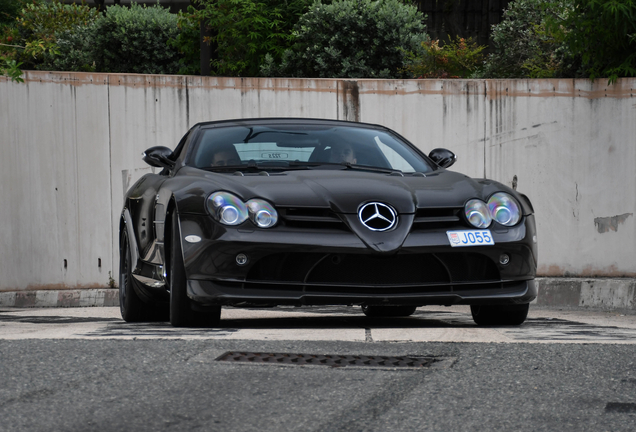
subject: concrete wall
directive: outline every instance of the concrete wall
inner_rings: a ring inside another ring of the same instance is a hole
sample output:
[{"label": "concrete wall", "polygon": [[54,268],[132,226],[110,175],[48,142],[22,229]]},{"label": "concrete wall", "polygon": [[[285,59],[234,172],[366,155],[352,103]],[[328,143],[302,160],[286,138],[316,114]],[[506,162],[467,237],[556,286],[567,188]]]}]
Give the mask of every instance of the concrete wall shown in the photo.
[{"label": "concrete wall", "polygon": [[636,79],[623,79],[611,87],[605,81],[571,80],[321,80],[27,72],[23,85],[0,78],[0,291],[106,286],[111,272],[118,279],[117,225],[125,190],[150,169],[140,158],[141,152],[152,145],[174,146],[191,125],[201,121],[243,117],[295,116],[352,120],[383,124],[398,131],[428,153],[434,147],[451,148],[460,159],[453,169],[477,177],[490,177],[515,187],[532,199],[537,214],[541,276],[581,276],[632,277],[636,275],[634,216],[636,208]]}]

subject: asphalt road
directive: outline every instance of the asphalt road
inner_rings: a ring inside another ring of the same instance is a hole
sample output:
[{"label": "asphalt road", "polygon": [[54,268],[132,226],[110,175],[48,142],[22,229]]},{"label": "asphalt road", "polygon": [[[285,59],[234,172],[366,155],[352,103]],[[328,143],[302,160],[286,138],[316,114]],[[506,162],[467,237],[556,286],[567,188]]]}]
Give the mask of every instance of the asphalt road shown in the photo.
[{"label": "asphalt road", "polygon": [[[476,328],[465,308],[435,308],[419,310],[413,318],[369,320],[352,308],[328,308],[305,310],[226,310],[218,329],[174,329],[163,323],[123,324],[116,308],[78,308],[70,309],[0,309],[0,431],[288,431],[376,431],[399,430],[472,431],[499,430],[522,431],[635,431],[636,423],[636,315],[532,309],[530,318],[522,327]],[[216,360],[226,352],[370,356],[400,356],[427,360],[423,367],[291,365]]]}]

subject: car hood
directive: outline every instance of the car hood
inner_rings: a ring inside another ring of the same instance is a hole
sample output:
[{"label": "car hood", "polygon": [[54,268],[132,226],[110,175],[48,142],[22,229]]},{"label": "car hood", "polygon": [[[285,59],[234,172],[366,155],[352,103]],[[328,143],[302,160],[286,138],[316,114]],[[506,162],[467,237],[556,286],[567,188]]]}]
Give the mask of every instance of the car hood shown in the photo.
[{"label": "car hood", "polygon": [[253,198],[261,198],[271,202],[277,207],[328,207],[337,213],[348,214],[356,214],[360,206],[368,202],[378,201],[394,207],[399,214],[414,214],[418,208],[437,207],[462,207],[468,199],[477,198],[486,199],[493,193],[499,191],[509,192],[522,201],[516,192],[500,183],[489,180],[473,179],[462,174],[440,169],[425,176],[400,175],[361,171],[332,169],[290,171],[279,173],[262,173],[239,175],[212,173],[187,167],[185,174],[192,180],[190,193],[198,191],[205,196],[212,192],[222,190],[234,193],[246,201]]},{"label": "car hood", "polygon": [[[371,249],[380,253],[394,253],[400,248],[410,231],[416,210],[420,208],[461,207],[470,199],[475,198],[486,200],[493,192],[504,191],[513,194],[521,203],[527,215],[531,209],[522,196],[502,184],[489,180],[473,179],[461,174],[441,169],[423,176],[400,175],[345,169],[324,169],[289,171],[280,173],[228,174],[213,173],[186,167],[179,172],[184,187],[179,193],[179,211],[200,213],[204,208],[204,201],[210,193],[217,191],[231,192],[246,201],[253,198],[265,199],[278,207],[316,207],[329,208],[339,215],[354,233]],[[392,207],[399,213],[397,227],[390,231],[380,232],[371,231],[360,222],[357,213],[361,206],[370,202],[380,202]]]}]

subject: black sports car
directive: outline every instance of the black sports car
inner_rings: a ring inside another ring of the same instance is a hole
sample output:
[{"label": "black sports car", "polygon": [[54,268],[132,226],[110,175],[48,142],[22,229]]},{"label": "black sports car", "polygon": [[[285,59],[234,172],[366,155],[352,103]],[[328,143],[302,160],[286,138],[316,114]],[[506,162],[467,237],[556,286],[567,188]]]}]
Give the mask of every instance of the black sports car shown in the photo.
[{"label": "black sports car", "polygon": [[527,197],[500,183],[485,179],[475,179],[447,170],[457,159],[451,151],[436,148],[427,156],[393,130],[377,125],[329,120],[279,118],[230,120],[195,124],[173,151],[165,147],[152,147],[142,156],[150,166],[164,168],[160,173],[144,175],[126,194],[120,225],[120,308],[125,321],[169,319],[173,326],[218,325],[222,306],[330,305],[360,305],[367,316],[408,316],[419,306],[469,304],[477,325],[519,325],[526,319],[529,304],[536,296],[537,239],[532,205]]}]

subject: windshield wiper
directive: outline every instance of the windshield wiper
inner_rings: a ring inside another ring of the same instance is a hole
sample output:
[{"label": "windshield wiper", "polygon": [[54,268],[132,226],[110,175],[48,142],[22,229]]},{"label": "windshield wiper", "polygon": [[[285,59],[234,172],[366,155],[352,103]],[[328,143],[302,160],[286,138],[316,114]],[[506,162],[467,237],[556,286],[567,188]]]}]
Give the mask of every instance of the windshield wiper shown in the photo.
[{"label": "windshield wiper", "polygon": [[251,160],[246,163],[236,165],[216,166],[206,167],[202,169],[217,172],[223,172],[250,171],[254,172],[258,171],[297,170],[304,170],[310,168],[306,165],[284,160],[278,160],[257,162],[253,160]]},{"label": "windshield wiper", "polygon": [[301,167],[303,166],[312,168],[319,167],[323,167],[341,169],[345,170],[350,169],[355,170],[377,172],[390,174],[397,173],[401,174],[402,172],[398,170],[387,168],[377,167],[364,165],[354,164],[347,162],[335,163],[337,162],[305,162],[296,161],[292,162],[289,162],[290,167]]},{"label": "windshield wiper", "polygon": [[348,169],[377,172],[381,173],[394,174],[392,173],[402,174],[402,171],[394,169],[378,167],[369,166],[356,164],[352,164],[348,162],[339,164],[344,166]]},{"label": "windshield wiper", "polygon": [[222,172],[251,171],[255,172],[257,171],[280,170],[303,170],[321,167],[330,169],[353,170],[375,172],[389,174],[397,174],[402,175],[402,171],[394,169],[362,165],[345,162],[341,163],[327,162],[309,162],[295,161],[277,160],[257,162],[252,159],[245,164],[222,166],[217,166],[207,167],[203,169],[217,172],[218,171]]}]

